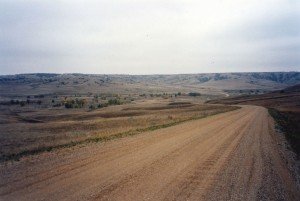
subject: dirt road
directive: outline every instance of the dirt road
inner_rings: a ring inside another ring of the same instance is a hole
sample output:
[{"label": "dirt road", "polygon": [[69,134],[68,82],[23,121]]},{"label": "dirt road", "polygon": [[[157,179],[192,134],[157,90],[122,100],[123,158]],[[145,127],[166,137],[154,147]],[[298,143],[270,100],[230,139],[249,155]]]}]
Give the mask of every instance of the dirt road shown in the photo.
[{"label": "dirt road", "polygon": [[61,150],[30,157],[17,162],[1,165],[0,200],[120,200],[124,201],[135,200],[232,200],[298,200],[300,196],[296,186],[278,152],[278,142],[275,136],[273,122],[265,108],[253,106],[246,106],[239,110],[181,124],[176,126],[104,143],[93,144],[72,150]]}]

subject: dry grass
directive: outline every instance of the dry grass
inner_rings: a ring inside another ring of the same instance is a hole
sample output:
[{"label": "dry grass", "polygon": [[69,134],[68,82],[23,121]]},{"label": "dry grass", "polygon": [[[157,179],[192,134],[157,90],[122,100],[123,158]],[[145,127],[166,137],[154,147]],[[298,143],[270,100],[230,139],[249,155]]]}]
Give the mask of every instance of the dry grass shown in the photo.
[{"label": "dry grass", "polygon": [[195,104],[186,102],[182,103],[172,103],[158,99],[155,101],[146,100],[133,104],[110,107],[93,111],[57,109],[58,110],[47,109],[25,110],[20,111],[12,110],[3,110],[1,119],[6,119],[6,123],[0,124],[1,134],[0,149],[1,159],[7,159],[16,157],[22,153],[25,155],[32,154],[41,151],[48,151],[54,148],[58,148],[71,146],[82,143],[100,141],[122,137],[143,132],[149,130],[153,130],[174,125],[185,121],[204,117],[218,113],[229,111],[235,109],[235,107],[212,105]]}]

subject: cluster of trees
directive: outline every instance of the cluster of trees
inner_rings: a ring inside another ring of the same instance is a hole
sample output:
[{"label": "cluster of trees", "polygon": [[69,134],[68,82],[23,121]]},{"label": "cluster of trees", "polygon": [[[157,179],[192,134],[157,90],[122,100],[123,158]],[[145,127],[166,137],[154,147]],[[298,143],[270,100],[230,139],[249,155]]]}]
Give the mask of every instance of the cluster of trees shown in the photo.
[{"label": "cluster of trees", "polygon": [[[115,97],[117,98],[108,99],[110,100],[106,101],[106,97],[95,95],[90,106],[89,104],[89,109],[103,108],[112,105],[119,105],[123,104],[119,96]],[[76,108],[82,108],[84,107],[90,102],[84,99],[73,99],[69,100],[68,97],[65,97],[63,104],[67,109]],[[58,104],[55,104],[54,107],[56,107],[60,106],[59,102]],[[101,98],[101,100],[103,100],[106,102],[99,101],[99,98]],[[53,105],[55,102],[53,99],[52,101]],[[96,102],[96,106],[95,104]]]},{"label": "cluster of trees", "polygon": [[78,100],[80,99],[74,99],[76,100],[72,99],[74,100],[66,100],[65,104],[64,102],[65,108],[69,109],[72,108],[83,108],[86,103],[86,100],[84,99]]},{"label": "cluster of trees", "polygon": [[110,99],[108,102],[109,105],[121,105],[122,104],[119,98],[115,99]]},{"label": "cluster of trees", "polygon": [[[97,106],[97,108],[101,108],[107,107],[111,105],[119,105],[123,104],[120,99],[121,98],[117,98],[113,99],[108,100],[108,102],[103,103],[99,103]],[[90,109],[96,109],[96,107],[94,105],[90,105],[89,108]]]},{"label": "cluster of trees", "polygon": [[[36,104],[41,105],[42,103],[42,101],[40,100],[31,100],[31,96],[28,95],[27,98],[27,100],[20,100],[16,99],[18,100],[11,99],[7,104],[14,105],[20,105],[22,107],[26,105],[27,103],[27,105],[32,104]],[[35,95],[32,97],[36,99],[39,98],[43,98],[46,96],[42,95]]]},{"label": "cluster of trees", "polygon": [[[151,97],[163,97],[163,98],[167,97],[171,97],[176,96],[174,97],[180,96],[183,94],[180,92],[176,93],[172,94],[174,93],[165,93],[151,94],[147,95]],[[147,96],[146,94],[141,94],[138,96],[143,97],[147,97]]]},{"label": "cluster of trees", "polygon": [[9,101],[10,105],[20,105],[22,107],[26,105],[27,104],[29,105],[31,103],[35,103],[39,105],[41,105],[42,101],[40,100],[34,101],[30,101],[30,99],[25,100],[27,101],[21,100],[22,101],[18,100],[13,100],[13,99]]},{"label": "cluster of trees", "polygon": [[94,96],[94,100],[93,101],[98,103],[99,102],[99,98],[101,98],[101,100],[106,100],[106,97],[105,96],[95,95]]}]

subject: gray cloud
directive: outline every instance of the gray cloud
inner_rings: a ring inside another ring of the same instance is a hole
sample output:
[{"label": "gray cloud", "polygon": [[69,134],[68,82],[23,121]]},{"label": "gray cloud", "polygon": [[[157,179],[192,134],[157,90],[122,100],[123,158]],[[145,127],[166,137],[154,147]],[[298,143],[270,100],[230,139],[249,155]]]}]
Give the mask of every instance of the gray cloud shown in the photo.
[{"label": "gray cloud", "polygon": [[62,0],[44,1],[30,0],[26,1],[16,0],[2,0],[0,4],[0,74],[32,72],[47,72],[116,73],[137,74],[160,73],[188,73],[242,71],[277,71],[298,70],[300,66],[300,13],[300,2],[295,0],[251,0],[240,1],[236,0],[221,1],[217,0],[210,1],[164,0],[145,0],[85,1],[81,0],[73,1]]}]

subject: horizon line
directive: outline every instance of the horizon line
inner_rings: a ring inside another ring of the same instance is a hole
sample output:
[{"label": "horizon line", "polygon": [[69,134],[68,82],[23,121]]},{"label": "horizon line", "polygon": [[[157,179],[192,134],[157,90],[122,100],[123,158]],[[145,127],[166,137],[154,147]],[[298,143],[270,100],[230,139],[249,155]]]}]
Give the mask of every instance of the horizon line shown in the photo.
[{"label": "horizon line", "polygon": [[116,73],[75,73],[77,72],[71,73],[66,73],[44,72],[43,73],[39,72],[25,73],[7,74],[0,74],[0,76],[7,76],[26,75],[40,75],[44,74],[61,75],[116,75],[139,76],[146,76],[165,75],[189,75],[208,74],[223,74],[242,73],[294,73],[299,73],[299,71],[241,71],[235,71],[233,72],[211,72],[193,73],[165,73],[161,74],[157,73],[141,74],[134,74]]}]

